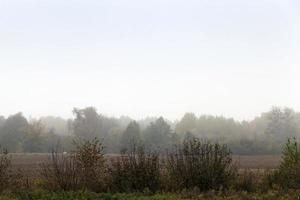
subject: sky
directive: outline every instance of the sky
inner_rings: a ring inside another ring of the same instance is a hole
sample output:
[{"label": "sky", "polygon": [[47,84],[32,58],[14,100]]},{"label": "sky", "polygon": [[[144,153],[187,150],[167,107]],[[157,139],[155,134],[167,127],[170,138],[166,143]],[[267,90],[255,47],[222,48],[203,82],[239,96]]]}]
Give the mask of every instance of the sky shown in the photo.
[{"label": "sky", "polygon": [[5,116],[22,111],[26,116],[37,117],[48,115],[61,116],[65,118],[72,117],[72,111],[74,107],[82,108],[92,106],[105,115],[118,117],[124,115],[139,119],[149,116],[163,116],[171,120],[180,119],[185,112],[193,112],[197,115],[205,114],[220,115],[238,120],[250,120],[274,106],[290,107],[300,112],[300,2],[295,0],[139,0],[0,0],[0,114]]}]

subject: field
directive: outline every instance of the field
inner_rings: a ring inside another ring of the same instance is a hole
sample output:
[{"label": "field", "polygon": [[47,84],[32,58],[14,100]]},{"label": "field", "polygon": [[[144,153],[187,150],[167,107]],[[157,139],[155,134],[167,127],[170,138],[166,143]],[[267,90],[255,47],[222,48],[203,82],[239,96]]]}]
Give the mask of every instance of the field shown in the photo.
[{"label": "field", "polygon": [[[230,199],[234,200],[251,199],[261,200],[268,199],[285,199],[289,200],[294,199],[299,199],[300,195],[300,190],[292,190],[288,193],[284,190],[264,185],[268,182],[261,182],[261,177],[265,176],[264,170],[269,169],[274,169],[278,167],[281,161],[281,155],[258,155],[246,156],[234,155],[232,156],[234,163],[236,163],[240,171],[240,177],[236,179],[238,182],[233,182],[229,189],[223,191],[215,190],[201,191],[198,189],[184,189],[176,191],[168,190],[163,189],[153,193],[149,190],[144,190],[137,192],[126,192],[122,191],[112,192],[108,189],[108,193],[95,192],[88,190],[69,190],[65,191],[61,190],[49,190],[43,187],[45,182],[41,182],[40,176],[41,164],[46,163],[50,160],[51,154],[34,153],[30,154],[26,153],[19,153],[15,154],[10,154],[11,158],[12,166],[14,170],[20,170],[24,177],[25,182],[21,182],[25,189],[20,189],[13,192],[5,192],[0,195],[0,200],[51,200],[56,199],[67,200],[76,199],[80,200],[99,199],[117,199],[123,200],[141,199],[148,200],[191,199],[197,199],[201,200],[208,199]],[[110,160],[114,159],[120,155],[117,154],[105,155],[108,165]],[[243,171],[243,169],[248,169],[251,171]],[[260,173],[251,173],[255,171]]]},{"label": "field", "polygon": [[[21,169],[24,174],[28,177],[33,178],[37,178],[39,174],[40,165],[45,162],[47,162],[50,156],[50,154],[45,154],[36,153],[32,154],[11,154],[12,158],[12,164],[15,170],[16,169]],[[276,168],[279,164],[281,159],[281,156],[277,155],[257,155],[241,156],[235,155],[234,154],[233,159],[238,165],[240,169],[272,169]],[[106,155],[107,160],[117,156],[118,155]]]}]

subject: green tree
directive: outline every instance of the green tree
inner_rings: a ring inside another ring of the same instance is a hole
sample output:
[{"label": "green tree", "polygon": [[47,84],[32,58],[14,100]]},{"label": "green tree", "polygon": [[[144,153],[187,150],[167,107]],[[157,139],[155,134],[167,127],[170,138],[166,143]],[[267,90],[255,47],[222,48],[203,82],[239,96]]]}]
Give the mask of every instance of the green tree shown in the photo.
[{"label": "green tree", "polygon": [[288,139],[288,140],[283,149],[283,154],[281,163],[279,169],[275,173],[275,178],[277,178],[277,182],[284,188],[290,188],[299,189],[300,187],[300,148],[299,144],[295,138],[291,138],[293,139]]}]

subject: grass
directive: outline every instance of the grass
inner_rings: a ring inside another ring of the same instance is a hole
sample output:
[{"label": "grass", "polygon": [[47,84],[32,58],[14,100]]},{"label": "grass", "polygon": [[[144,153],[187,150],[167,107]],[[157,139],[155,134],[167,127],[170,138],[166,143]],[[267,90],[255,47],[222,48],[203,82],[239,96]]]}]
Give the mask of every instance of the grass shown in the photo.
[{"label": "grass", "polygon": [[114,194],[106,193],[95,193],[86,191],[70,192],[51,192],[45,191],[39,190],[41,191],[27,192],[22,192],[4,195],[0,196],[0,200],[177,200],[184,199],[207,200],[295,200],[300,199],[300,191],[291,190],[287,192],[281,191],[270,191],[266,193],[256,193],[238,192],[230,191],[223,193],[212,191],[200,194],[196,194],[192,192],[188,192],[184,191],[180,193],[158,193],[153,195],[149,195],[142,193],[118,193]]},{"label": "grass", "polygon": [[108,200],[112,199],[117,200],[163,200],[172,199],[176,200],[177,199],[181,199],[180,195],[176,194],[157,194],[149,196],[149,195],[135,193],[129,194],[131,193],[118,193],[114,194],[108,193],[96,193],[84,191],[72,192],[71,191],[65,192],[57,192],[39,191],[36,191],[32,192],[21,192],[8,195],[4,196],[0,196],[0,200]]},{"label": "grass", "polygon": [[[276,176],[271,169],[270,176],[266,176],[266,170],[255,170],[259,168],[269,169],[261,164],[269,161],[264,158],[257,168],[248,166],[249,170],[236,174],[237,170],[236,166],[232,161],[230,152],[226,146],[221,146],[217,144],[203,143],[196,139],[179,147],[175,153],[169,154],[167,160],[162,159],[162,163],[159,162],[160,158],[159,156],[147,158],[145,153],[138,154],[134,153],[130,156],[121,157],[123,162],[116,163],[123,169],[117,173],[110,173],[110,168],[115,169],[112,160],[120,158],[120,155],[102,157],[102,148],[96,148],[98,143],[83,143],[77,151],[66,157],[67,160],[71,159],[73,161],[70,170],[65,163],[55,159],[53,161],[53,155],[60,156],[64,154],[52,154],[52,162],[40,165],[49,155],[45,154],[44,158],[42,154],[32,155],[32,159],[27,157],[24,161],[31,164],[27,165],[20,159],[12,159],[13,169],[22,168],[25,176],[21,178],[11,177],[12,181],[20,180],[4,188],[2,195],[0,192],[0,200],[74,200],[121,199],[128,200],[133,199],[150,200],[155,199],[159,200],[164,199],[204,199],[238,199],[263,199],[300,199],[300,188],[289,191],[278,187],[278,182],[274,182]],[[69,171],[78,181],[80,187],[61,187],[57,181],[64,180],[69,183],[71,179]],[[147,169],[153,165],[146,160],[155,161],[155,174]],[[129,190],[118,188],[125,180],[126,186],[130,186]],[[158,178],[154,184],[157,188],[151,188],[151,182],[154,178],[156,174]],[[28,166],[34,169],[35,176],[30,177]],[[240,166],[244,166],[241,157],[233,161],[237,161]],[[37,176],[42,169],[46,169],[46,176],[42,174]],[[97,180],[104,184],[99,186]],[[14,161],[21,162],[20,166]],[[34,163],[39,166],[32,167]],[[72,170],[75,165],[74,174]],[[47,177],[54,178],[48,180]],[[52,189],[52,185],[57,186]],[[120,176],[124,179],[119,180]],[[263,177],[271,177],[267,179]]]}]

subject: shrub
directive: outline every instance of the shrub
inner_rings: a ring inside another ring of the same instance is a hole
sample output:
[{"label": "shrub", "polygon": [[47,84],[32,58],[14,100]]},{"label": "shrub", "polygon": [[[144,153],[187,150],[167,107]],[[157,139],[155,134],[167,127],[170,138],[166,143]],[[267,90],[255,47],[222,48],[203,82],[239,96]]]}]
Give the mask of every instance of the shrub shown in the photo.
[{"label": "shrub", "polygon": [[11,174],[10,167],[11,169],[11,159],[8,154],[8,152],[7,150],[0,147],[0,192],[1,192],[5,189],[6,189],[9,183],[10,178]]},{"label": "shrub", "polygon": [[256,191],[258,184],[258,173],[260,172],[256,172],[256,173],[250,170],[245,169],[245,170],[242,171],[244,172],[240,172],[237,177],[236,180],[235,185],[235,189],[239,191],[252,192]]},{"label": "shrub", "polygon": [[288,139],[288,140],[283,149],[283,154],[282,161],[279,168],[277,172],[275,172],[275,177],[278,184],[283,188],[287,188],[300,189],[300,148],[299,144],[296,140],[295,138],[291,139]]},{"label": "shrub", "polygon": [[159,180],[160,176],[159,159],[159,153],[150,152],[146,153],[144,146],[140,145],[138,147],[134,145],[134,147],[129,149],[133,151],[122,153],[121,156],[112,161],[112,164],[110,168],[110,172],[112,180],[112,190],[120,192],[142,192],[146,190],[150,190],[152,192],[156,192],[159,188],[160,182]]},{"label": "shrub", "polygon": [[76,190],[80,188],[80,180],[78,174],[79,171],[76,160],[76,156],[72,154],[68,155],[62,153],[57,149],[53,150],[50,158],[48,163],[43,163],[41,166],[41,176],[43,179],[45,188],[49,190]]},{"label": "shrub", "polygon": [[3,191],[8,189],[12,191],[17,191],[23,189],[27,189],[30,187],[27,180],[21,170],[12,168],[11,159],[7,150],[0,147],[0,192],[4,192]]},{"label": "shrub", "polygon": [[100,191],[104,188],[102,179],[104,170],[104,164],[105,162],[103,154],[103,148],[101,143],[96,139],[92,140],[79,140],[74,142],[76,146],[76,150],[68,154],[58,153],[62,151],[57,150],[53,151],[50,159],[48,163],[42,164],[42,176],[45,181],[45,185],[47,189],[54,190],[69,190],[88,189],[94,191]]},{"label": "shrub", "polygon": [[79,172],[80,180],[84,187],[90,190],[97,192],[105,190],[104,181],[105,177],[105,161],[103,151],[103,147],[99,140],[95,138],[96,139],[90,140],[80,140],[75,142],[76,147],[75,156],[77,166],[79,170]]},{"label": "shrub", "polygon": [[234,178],[236,174],[236,169],[232,162],[231,153],[226,145],[215,144],[195,138],[188,141],[184,141],[181,146],[177,146],[173,152],[167,154],[167,158],[166,169],[174,185],[176,190],[184,188],[188,189],[192,189],[196,187],[202,191],[206,191],[212,189],[218,190],[222,188],[228,188],[231,182]]},{"label": "shrub", "polygon": [[278,177],[278,170],[267,170],[269,169],[265,170],[263,174],[262,175],[261,181],[259,185],[257,186],[259,187],[261,192],[266,192],[273,189],[278,189],[278,181],[277,183]]}]

